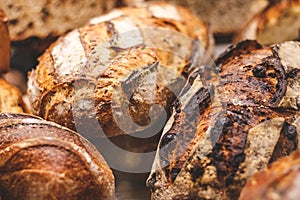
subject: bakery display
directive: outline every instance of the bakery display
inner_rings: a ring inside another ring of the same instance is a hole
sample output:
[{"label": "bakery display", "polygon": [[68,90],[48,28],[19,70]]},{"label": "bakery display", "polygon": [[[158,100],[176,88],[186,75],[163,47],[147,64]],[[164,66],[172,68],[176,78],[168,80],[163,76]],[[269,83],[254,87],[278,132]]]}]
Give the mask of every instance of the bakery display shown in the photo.
[{"label": "bakery display", "polygon": [[114,177],[110,169],[100,154],[92,144],[76,133],[68,129],[34,116],[22,114],[5,114],[1,113],[0,118],[0,199],[5,200],[13,199],[18,200],[55,199],[64,199],[69,200],[74,199],[95,200],[114,199]]},{"label": "bakery display", "polygon": [[28,109],[24,103],[22,98],[22,94],[20,90],[16,87],[12,85],[4,79],[0,78],[0,113],[7,112],[17,113],[21,113],[28,112]]},{"label": "bakery display", "polygon": [[207,55],[213,52],[213,38],[205,24],[188,10],[184,8],[161,2],[162,3],[149,3],[136,7],[116,9],[105,15],[91,19],[88,25],[74,30],[58,39],[39,59],[39,65],[29,74],[28,91],[34,113],[48,120],[56,122],[74,130],[80,127],[90,135],[94,134],[101,136],[98,125],[88,125],[89,119],[96,118],[105,134],[110,137],[144,130],[149,125],[158,120],[164,110],[175,99],[174,94],[180,90],[186,76],[194,69],[207,61]]},{"label": "bakery display", "polygon": [[[219,35],[224,35],[231,34],[237,32],[242,25],[247,21],[253,17],[256,13],[264,9],[268,4],[268,0],[224,0],[176,0],[166,0],[166,2],[173,3],[190,8],[191,10],[207,23],[209,23],[212,30],[214,34]],[[123,0],[123,3],[127,5],[134,5],[148,0]]]},{"label": "bakery display", "polygon": [[245,40],[229,48],[216,59],[215,65],[204,73],[195,71],[190,77],[189,83],[172,106],[173,113],[165,127],[159,143],[151,174],[146,184],[151,188],[153,200],[162,199],[238,199],[241,189],[246,183],[247,179],[257,171],[263,169],[270,163],[289,154],[295,150],[299,149],[299,90],[300,43],[291,41],[271,46],[262,46],[255,41]]},{"label": "bakery display", "polygon": [[235,40],[237,41],[245,39],[254,39],[261,43],[261,44],[268,45],[285,41],[294,40],[300,40],[300,0],[283,0],[281,1],[276,1],[265,9],[260,12],[247,23],[237,35]]},{"label": "bakery display", "polygon": [[3,10],[2,11],[0,6],[0,73],[3,73],[8,71],[9,70],[10,50],[10,41],[9,34],[7,26],[7,19],[5,14]]},{"label": "bakery display", "polygon": [[37,1],[25,0],[0,0],[0,5],[7,15],[11,40],[16,41],[23,40],[32,37],[37,37],[42,39],[51,36],[58,36],[66,32],[83,25],[92,17],[97,16],[111,9],[115,4],[115,0],[68,0],[60,1],[62,0],[41,0]]},{"label": "bakery display", "polygon": [[293,153],[289,156],[279,160],[273,163],[266,168],[254,174],[254,176],[249,179],[246,185],[243,189],[240,196],[239,200],[246,200],[250,199],[263,200],[273,200],[277,199],[292,200],[299,198],[300,193],[299,188],[299,183],[300,161],[300,152],[298,151]]}]

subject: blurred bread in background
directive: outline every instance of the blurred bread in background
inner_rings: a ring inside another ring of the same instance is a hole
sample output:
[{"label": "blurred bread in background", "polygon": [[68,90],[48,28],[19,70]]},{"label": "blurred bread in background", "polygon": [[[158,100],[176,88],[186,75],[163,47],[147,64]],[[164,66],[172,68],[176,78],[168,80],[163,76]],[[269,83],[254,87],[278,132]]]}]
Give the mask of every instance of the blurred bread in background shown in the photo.
[{"label": "blurred bread in background", "polygon": [[[264,9],[268,4],[268,0],[165,0],[166,2],[173,3],[188,7],[202,19],[206,22],[210,24],[212,32],[218,35],[225,35],[235,33],[241,26],[258,12]],[[127,5],[132,5],[140,3],[148,0],[123,0],[123,3]]]},{"label": "blurred bread in background", "polygon": [[9,35],[7,27],[7,19],[3,10],[2,11],[0,7],[0,73],[7,72],[9,69],[10,51],[10,42]]},{"label": "blurred bread in background", "polygon": [[300,40],[300,0],[284,0],[275,2],[259,13],[250,20],[242,29],[236,36],[235,41],[237,42],[244,39],[252,39],[257,40],[260,44],[268,45],[285,41],[292,40]]}]

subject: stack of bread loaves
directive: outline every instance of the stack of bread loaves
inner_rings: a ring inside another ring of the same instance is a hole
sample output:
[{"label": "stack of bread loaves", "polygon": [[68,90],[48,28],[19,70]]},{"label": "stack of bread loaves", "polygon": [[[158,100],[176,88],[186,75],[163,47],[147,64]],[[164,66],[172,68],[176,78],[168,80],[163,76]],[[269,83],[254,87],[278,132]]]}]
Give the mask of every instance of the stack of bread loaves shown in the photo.
[{"label": "stack of bread loaves", "polygon": [[[75,199],[98,200],[109,199],[114,199],[114,177],[111,170],[95,147],[85,139],[76,133],[68,129],[54,123],[48,122],[38,117],[20,113],[28,111],[24,104],[20,90],[1,78],[0,81],[0,200],[10,200],[63,199],[70,200]],[[9,54],[10,50],[9,45],[10,41],[8,35],[6,24],[4,22],[4,15],[2,11],[0,13],[0,64],[1,72],[6,72],[9,68]]]},{"label": "stack of bread loaves", "polygon": [[[0,0],[0,5],[8,16],[0,9],[0,73],[8,72],[10,65],[10,39],[20,45],[22,41],[32,45],[34,40],[40,41],[59,37],[38,59],[38,65],[28,73],[28,96],[33,115],[25,114],[28,110],[23,101],[21,91],[0,78],[0,200],[67,199],[115,199],[115,179],[110,167],[123,172],[147,172],[134,170],[142,166],[148,171],[153,163],[147,183],[153,200],[192,199],[247,199],[247,194],[252,193],[254,198],[293,199],[296,194],[299,151],[288,158],[280,159],[300,149],[300,41],[282,41],[299,39],[300,0],[230,0],[226,1],[200,0],[168,0],[164,2],[141,0],[38,0]],[[236,38],[238,42],[230,47],[212,63],[210,58],[215,48],[213,35],[232,35],[242,29]],[[111,163],[113,159],[118,161],[133,171],[123,171]],[[105,149],[111,143],[117,148],[99,153],[96,148]],[[133,6],[110,9],[121,4]],[[121,150],[127,154],[114,153],[114,149]],[[37,41],[37,49],[45,48]],[[261,171],[250,179],[257,171]]]}]

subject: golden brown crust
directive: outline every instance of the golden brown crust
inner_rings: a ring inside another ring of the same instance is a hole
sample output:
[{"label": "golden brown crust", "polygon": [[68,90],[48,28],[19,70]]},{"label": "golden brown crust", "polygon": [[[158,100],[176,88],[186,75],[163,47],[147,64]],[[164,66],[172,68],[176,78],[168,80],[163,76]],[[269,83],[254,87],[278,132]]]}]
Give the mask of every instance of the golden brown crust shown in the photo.
[{"label": "golden brown crust", "polygon": [[[65,126],[75,129],[75,119],[78,126],[85,126],[84,120],[95,116],[99,120],[101,127],[108,136],[122,135],[127,132],[137,131],[150,123],[149,116],[152,105],[158,104],[165,108],[174,97],[170,91],[166,91],[166,86],[184,72],[188,73],[193,68],[204,62],[205,57],[201,48],[211,53],[213,45],[212,38],[207,26],[199,19],[194,16],[187,10],[183,8],[164,3],[150,3],[139,7],[116,9],[106,15],[92,19],[89,25],[77,29],[62,37],[47,50],[45,54],[40,57],[37,69],[31,72],[28,83],[32,106],[35,113],[46,119],[55,121]],[[122,120],[122,116],[117,115],[121,112],[129,118],[130,122]],[[100,132],[98,127],[90,127],[96,132]],[[129,113],[123,111],[129,108]],[[157,115],[155,109],[152,114]],[[129,104],[120,104],[127,101]],[[132,97],[128,96],[134,93]],[[90,99],[91,95],[95,97]]]},{"label": "golden brown crust", "polygon": [[[264,9],[268,4],[268,0],[229,0],[225,1],[219,0],[164,0],[167,2],[176,4],[187,7],[190,9],[202,19],[207,23],[209,23],[212,31],[214,34],[223,36],[226,35],[236,33],[243,24],[254,16],[258,12]],[[122,0],[123,3],[129,5],[140,4],[145,1],[151,1],[149,0]]]},{"label": "golden brown crust", "polygon": [[12,1],[0,0],[0,4],[2,8],[6,13],[8,18],[8,24],[10,32],[11,41],[18,41],[27,39],[31,37],[37,37],[43,39],[49,37],[53,37],[58,36],[80,26],[84,25],[91,17],[97,16],[106,12],[114,7],[116,2],[115,0],[67,0],[63,1],[59,0],[42,0],[35,2],[28,0],[22,0]]},{"label": "golden brown crust", "polygon": [[[264,47],[254,41],[243,41],[225,51],[215,62],[216,66],[211,69],[207,69],[206,73],[198,72],[191,75],[191,86],[187,86],[172,107],[173,113],[166,125],[159,143],[158,149],[151,173],[147,183],[152,190],[152,199],[237,199],[242,188],[246,184],[246,180],[255,172],[266,167],[269,163],[289,154],[299,148],[299,107],[286,102],[295,102],[297,94],[291,96],[285,91],[297,88],[295,83],[299,81],[298,52],[300,48],[300,42],[288,42],[269,47]],[[206,87],[213,84],[210,89]]]},{"label": "golden brown crust", "polygon": [[281,159],[273,163],[266,168],[256,173],[248,180],[246,185],[243,189],[240,196],[239,200],[257,199],[258,200],[268,200],[281,199],[290,200],[297,199],[300,194],[299,188],[299,184],[300,160],[300,152],[298,151],[293,153],[289,156]]},{"label": "golden brown crust", "polygon": [[3,10],[2,11],[0,7],[0,73],[4,73],[8,71],[10,66],[10,41],[8,29],[7,24],[7,19],[5,14]]},{"label": "golden brown crust", "polygon": [[294,40],[299,40],[300,38],[299,32],[300,28],[300,0],[290,0],[288,1],[277,1],[274,3],[270,4],[267,8],[260,12],[250,20],[246,24],[236,36],[235,41],[238,41],[246,39],[251,39],[256,40],[260,43],[265,45],[269,45],[285,41]]},{"label": "golden brown crust", "polygon": [[22,99],[22,94],[20,90],[3,79],[0,79],[0,112],[3,113],[5,112],[18,113],[28,112],[28,110]]},{"label": "golden brown crust", "polygon": [[0,196],[4,199],[108,199],[114,199],[114,176],[103,158],[93,145],[73,131],[62,127],[54,123],[48,122],[34,116],[17,114],[0,114],[0,136],[1,140],[0,151],[1,156],[0,165]]}]

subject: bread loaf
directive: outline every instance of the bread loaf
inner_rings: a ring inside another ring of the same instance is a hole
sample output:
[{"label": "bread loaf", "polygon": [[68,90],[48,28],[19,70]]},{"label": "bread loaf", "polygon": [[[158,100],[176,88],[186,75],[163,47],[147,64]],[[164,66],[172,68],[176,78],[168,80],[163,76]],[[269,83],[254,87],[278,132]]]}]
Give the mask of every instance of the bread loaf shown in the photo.
[{"label": "bread loaf", "polygon": [[[253,17],[256,13],[264,9],[268,4],[268,0],[228,0],[224,1],[220,0],[166,0],[166,2],[175,3],[179,5],[188,7],[202,19],[211,26],[211,30],[217,35],[222,35],[231,34],[237,32],[242,25],[247,21]],[[142,2],[148,0],[123,0],[124,4],[131,5],[138,4]]]},{"label": "bread loaf", "polygon": [[62,127],[54,123],[48,122],[34,116],[19,114],[0,114],[0,194],[1,200],[29,200],[58,199],[71,200],[75,199],[92,200],[114,199],[114,178],[112,173],[103,158],[93,145],[73,131]]},{"label": "bread loaf", "polygon": [[254,39],[262,44],[269,45],[275,43],[279,43],[284,41],[293,40],[300,40],[300,0],[282,0],[272,4],[265,9],[259,13],[248,22],[237,35],[235,39],[237,41],[245,39]]},{"label": "bread loaf", "polygon": [[22,99],[22,94],[20,90],[3,79],[0,79],[0,113],[6,112],[19,113],[28,112],[28,110]]},{"label": "bread loaf", "polygon": [[112,8],[115,4],[116,0],[63,0],[65,1],[57,0],[41,0],[37,1],[25,0],[0,0],[0,5],[6,13],[8,18],[8,23],[10,32],[10,36],[13,41],[17,41],[26,39],[32,37],[45,38],[49,36],[58,36],[68,31],[83,25],[92,17],[97,16]]},{"label": "bread loaf", "polygon": [[[36,69],[31,72],[28,83],[29,93],[34,113],[48,120],[56,122],[64,126],[74,129],[78,126],[83,127],[90,134],[100,132],[97,125],[87,125],[88,120],[96,117],[105,134],[109,137],[140,131],[159,118],[162,108],[166,108],[174,98],[174,93],[179,90],[184,76],[200,64],[205,62],[207,52],[212,52],[213,44],[213,39],[206,25],[184,8],[164,3],[149,3],[139,7],[116,9],[106,15],[92,19],[88,25],[74,30],[54,43],[39,59],[39,64]],[[178,83],[177,88],[171,89],[174,82]],[[159,105],[155,109],[152,105]]]},{"label": "bread loaf", "polygon": [[299,186],[300,159],[300,152],[298,151],[293,153],[289,156],[281,159],[273,163],[265,169],[258,172],[252,177],[248,181],[246,185],[243,189],[240,196],[239,200],[246,200],[250,199],[263,200],[273,200],[277,199],[292,200],[298,199],[300,195]]},{"label": "bread loaf", "polygon": [[151,174],[148,179],[147,184],[152,189],[152,199],[231,199],[238,199],[241,189],[246,183],[247,179],[257,171],[264,168],[270,163],[281,157],[288,155],[293,151],[299,148],[299,106],[298,102],[299,94],[300,61],[299,57],[300,49],[300,42],[288,42],[268,47],[264,47],[254,41],[243,41],[225,51],[216,61],[216,65],[204,73],[195,72],[190,77],[191,86],[187,86],[172,107],[173,113],[165,127],[159,143]]},{"label": "bread loaf", "polygon": [[10,42],[9,35],[7,27],[7,19],[3,11],[0,7],[0,73],[3,73],[8,71],[9,70],[10,50]]}]

